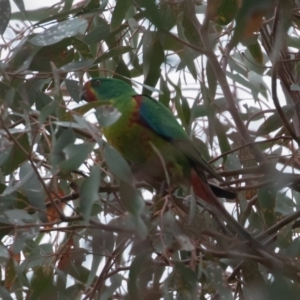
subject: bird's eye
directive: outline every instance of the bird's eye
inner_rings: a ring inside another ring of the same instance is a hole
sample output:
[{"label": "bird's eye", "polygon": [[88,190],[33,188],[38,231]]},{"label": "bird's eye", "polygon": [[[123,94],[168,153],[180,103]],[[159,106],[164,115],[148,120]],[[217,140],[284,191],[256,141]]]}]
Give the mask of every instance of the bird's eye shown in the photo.
[{"label": "bird's eye", "polygon": [[95,86],[97,86],[101,84],[101,81],[99,80],[95,80],[94,83]]}]

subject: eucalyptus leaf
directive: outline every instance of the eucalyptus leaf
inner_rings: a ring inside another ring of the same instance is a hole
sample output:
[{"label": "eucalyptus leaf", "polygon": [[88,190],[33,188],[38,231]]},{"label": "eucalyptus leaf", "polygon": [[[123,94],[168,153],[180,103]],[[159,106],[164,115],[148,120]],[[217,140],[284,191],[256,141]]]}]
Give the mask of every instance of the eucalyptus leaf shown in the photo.
[{"label": "eucalyptus leaf", "polygon": [[34,45],[41,46],[46,46],[54,44],[60,41],[65,38],[74,36],[81,32],[84,32],[87,27],[87,21],[84,19],[75,18],[73,19],[72,19],[60,22],[59,23],[48,28],[43,32],[38,34],[29,41]]},{"label": "eucalyptus leaf", "polygon": [[[21,190],[25,195],[28,199],[31,206],[39,209],[41,212],[46,211],[45,201],[46,197],[46,193],[40,180],[36,173],[34,172],[34,168],[38,167],[39,166],[34,166],[34,167],[27,162],[22,165],[20,169],[20,178],[25,178],[27,174],[33,173],[33,175],[26,182],[21,188]],[[45,219],[45,214],[40,214],[41,217],[43,221],[47,221],[47,219]]]},{"label": "eucalyptus leaf", "polygon": [[83,40],[86,44],[91,45],[97,43],[102,40],[103,40],[109,36],[110,32],[110,26],[107,24],[103,24],[95,28],[85,36]]},{"label": "eucalyptus leaf", "polygon": [[143,210],[145,206],[144,200],[140,192],[136,189],[127,183],[122,181],[120,184],[120,194],[122,202],[127,211],[132,214],[136,216],[138,216]]},{"label": "eucalyptus leaf", "polygon": [[2,36],[6,29],[11,17],[11,10],[10,1],[8,0],[0,0],[0,8],[1,6],[0,15],[0,36],[1,34]]},{"label": "eucalyptus leaf", "polygon": [[127,12],[127,11],[132,4],[132,1],[128,0],[118,0],[116,4],[115,8],[112,15],[111,26],[111,31],[112,31],[119,27],[124,19]]},{"label": "eucalyptus leaf", "polygon": [[87,68],[93,65],[94,64],[94,60],[92,59],[86,59],[88,60],[84,60],[72,62],[65,65],[61,67],[60,68],[61,71],[65,71],[68,72],[72,71],[81,70],[84,68]]},{"label": "eucalyptus leaf", "polygon": [[[281,118],[278,112],[276,111],[269,117],[268,117],[258,129],[256,133],[258,135],[264,135],[274,131],[278,129],[283,126],[283,124],[281,120]],[[288,120],[291,119],[295,112],[294,109],[294,105],[290,104],[282,107],[283,112],[285,113],[286,117]]]},{"label": "eucalyptus leaf", "polygon": [[111,125],[117,121],[120,118],[121,114],[116,108],[111,105],[107,105],[105,106],[101,106],[98,108],[96,110],[95,114],[97,118],[98,122],[101,126],[106,127]]},{"label": "eucalyptus leaf", "polygon": [[98,193],[100,181],[100,169],[98,166],[94,166],[91,171],[90,173],[90,177],[84,180],[84,181],[80,187],[80,193],[79,191],[80,199],[80,206],[81,212],[85,220],[88,221],[91,215],[92,210],[92,206],[95,201],[98,200],[99,196]]},{"label": "eucalyptus leaf", "polygon": [[113,57],[121,55],[128,52],[132,50],[132,47],[128,46],[121,46],[110,49],[108,52],[107,52],[103,54],[93,62],[96,64],[97,64],[109,59]]},{"label": "eucalyptus leaf", "polygon": [[133,176],[130,168],[128,164],[118,151],[111,147],[110,145],[106,144],[105,146],[105,150],[104,154],[105,160],[111,172],[121,180],[130,185],[132,184]]},{"label": "eucalyptus leaf", "polygon": [[267,227],[271,226],[274,224],[275,218],[276,196],[276,191],[273,185],[270,184],[260,188],[258,191],[258,199],[260,204],[262,215],[263,213],[265,223]]},{"label": "eucalyptus leaf", "polygon": [[73,100],[78,103],[78,102],[82,101],[81,100],[79,96],[80,94],[79,87],[79,82],[75,80],[65,79],[65,83],[69,93]]},{"label": "eucalyptus leaf", "polygon": [[61,171],[68,172],[78,169],[80,166],[86,159],[88,155],[91,151],[93,147],[93,145],[88,143],[84,143],[82,144],[69,144],[65,147],[64,147],[62,151],[64,155],[64,159],[59,164],[59,168]]}]

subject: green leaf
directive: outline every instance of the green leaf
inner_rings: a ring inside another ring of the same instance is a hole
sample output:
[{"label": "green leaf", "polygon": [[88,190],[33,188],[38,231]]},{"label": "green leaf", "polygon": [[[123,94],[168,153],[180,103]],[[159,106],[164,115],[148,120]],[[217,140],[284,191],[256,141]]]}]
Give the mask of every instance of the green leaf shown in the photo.
[{"label": "green leaf", "polygon": [[233,74],[229,72],[226,72],[226,75],[231,79],[234,81],[235,81],[245,87],[250,89],[251,91],[255,89],[255,85],[254,87],[247,79],[243,77],[239,74]]},{"label": "green leaf", "polygon": [[291,223],[285,226],[280,229],[277,236],[276,243],[280,249],[285,249],[290,246],[293,240],[293,224]]},{"label": "green leaf", "polygon": [[144,240],[147,236],[148,232],[148,229],[143,220],[140,216],[136,216],[131,214],[124,214],[112,220],[109,224],[115,227],[117,227],[123,230],[130,231],[128,232],[134,233],[136,232],[139,236],[140,238]]},{"label": "green leaf", "polygon": [[54,141],[54,145],[53,150],[51,154],[51,161],[55,172],[57,170],[58,166],[60,163],[65,161],[65,155],[63,151],[64,148],[70,144],[74,144],[75,142],[75,136],[73,131],[70,127],[62,132],[57,141]]},{"label": "green leaf", "polygon": [[3,173],[3,175],[8,175],[12,173],[14,171],[24,162],[28,159],[27,155],[31,150],[27,134],[23,133],[19,134],[13,134],[14,138],[18,141],[18,143],[27,153],[27,154],[23,152],[15,142],[11,151],[8,159],[2,164],[1,169]]},{"label": "green leaf", "polygon": [[182,123],[185,127],[189,124],[190,120],[191,112],[186,98],[182,95],[181,88],[181,84],[180,77],[177,84],[175,84],[170,80],[168,81],[172,86],[175,89],[176,93],[174,100],[178,116]]},{"label": "green leaf", "polygon": [[200,83],[201,89],[201,91],[203,96],[204,104],[206,108],[208,120],[208,139],[211,145],[212,145],[213,140],[215,135],[216,125],[215,127],[216,117],[215,107],[212,102],[212,99],[210,99],[208,94],[208,90],[204,83],[202,82]]},{"label": "green leaf", "polygon": [[167,280],[172,282],[177,293],[177,299],[193,300],[197,298],[198,291],[197,290],[197,286],[198,284],[196,274],[190,269],[186,267],[183,263],[177,262],[176,261],[174,270],[170,277]]},{"label": "green leaf", "polygon": [[190,44],[200,47],[202,44],[198,30],[195,26],[190,17],[190,13],[185,10],[183,15],[182,22],[182,26],[184,35]]},{"label": "green leaf", "polygon": [[95,44],[105,39],[109,36],[110,32],[110,25],[106,24],[102,24],[102,25],[96,27],[83,38],[83,42],[89,45]]},{"label": "green leaf", "polygon": [[65,79],[65,83],[68,91],[72,99],[77,103],[81,101],[80,96],[79,98],[80,93],[79,86],[79,82],[75,80],[67,79]]},{"label": "green leaf", "polygon": [[[257,137],[259,135],[265,135],[278,129],[282,127],[283,125],[281,118],[278,113],[277,111],[276,111],[261,124],[256,133]],[[282,109],[285,114],[287,119],[290,120],[294,114],[295,113],[294,109],[294,105],[290,104],[282,107]]]},{"label": "green leaf", "polygon": [[85,68],[91,67],[94,63],[94,60],[92,59],[86,59],[88,60],[74,61],[62,66],[62,67],[58,70],[67,72],[76,71],[80,71]]},{"label": "green leaf", "polygon": [[[36,208],[40,211],[42,212],[46,211],[45,201],[46,197],[46,193],[37,175],[34,171],[33,167],[27,162],[20,167],[20,178],[24,179],[26,175],[32,173],[33,175],[25,182],[27,183],[22,186],[21,190],[25,195],[28,199],[31,206]],[[47,218],[45,218],[45,214],[41,212],[40,216],[42,220],[43,221],[47,222]],[[37,166],[34,167],[37,168]]]},{"label": "green leaf", "polygon": [[[223,125],[218,118],[215,118],[215,126],[216,132],[218,139],[221,151],[221,153],[224,153],[231,150],[230,144],[228,140],[228,138],[226,134],[226,127],[224,126]],[[225,156],[224,161],[226,161],[226,157]]]},{"label": "green leaf", "polygon": [[34,220],[33,216],[22,210],[17,209],[13,209],[11,210],[7,210],[1,213],[0,216],[0,223],[7,224],[19,225],[23,225],[31,223],[34,223],[35,220]]},{"label": "green leaf", "polygon": [[292,199],[285,194],[287,193],[278,193],[277,197],[276,206],[276,211],[284,216],[287,216],[293,213],[294,209],[294,204]]},{"label": "green leaf", "polygon": [[[12,298],[8,290],[4,287],[0,287],[0,294],[2,299],[12,300],[15,298]],[[1,6],[1,1],[0,4]]]},{"label": "green leaf", "polygon": [[266,10],[268,11],[274,4],[274,0],[267,0],[263,1],[259,0],[244,0],[236,16],[236,24],[235,28],[234,33],[230,41],[230,48],[232,48],[236,45],[242,40],[244,41],[247,37],[251,36],[251,33],[245,34],[245,32],[248,26],[254,29],[256,25],[255,22],[259,21],[259,17],[256,21],[255,17],[261,14],[263,15]]},{"label": "green leaf", "polygon": [[102,292],[100,300],[107,300],[112,299],[113,296],[117,289],[121,286],[123,278],[121,275],[117,274],[116,274],[110,277],[110,285],[105,287]]},{"label": "green leaf", "polygon": [[[52,20],[55,19],[55,16],[57,16],[57,12],[61,8],[57,6],[53,7],[53,5],[51,8],[47,7],[39,8],[34,10],[30,10],[26,11],[26,16],[28,20],[33,21],[39,21],[42,19],[44,19],[50,15],[52,16]],[[20,12],[15,12],[11,14],[11,19],[18,20],[23,19],[24,17],[24,15],[22,11]]]},{"label": "green leaf", "polygon": [[209,161],[211,158],[209,152],[207,143],[204,142],[200,139],[195,136],[192,137],[194,144],[195,142],[195,145],[201,154],[204,158],[205,160]]},{"label": "green leaf", "polygon": [[121,47],[116,47],[111,49],[107,52],[103,54],[97,59],[94,62],[94,64],[98,64],[111,58],[115,56],[118,56],[128,52],[132,50],[132,47],[128,46],[119,46]]},{"label": "green leaf", "polygon": [[268,296],[263,295],[263,298],[268,299],[276,300],[287,299],[297,299],[299,294],[299,288],[297,284],[290,280],[289,280],[285,277],[279,273],[275,273],[277,274],[274,274],[274,278],[270,284],[266,286],[268,292]]},{"label": "green leaf", "polygon": [[115,70],[115,72],[113,76],[113,78],[119,79],[124,81],[129,84],[131,84],[130,77],[131,79],[131,74],[129,70],[127,65],[125,63],[123,59],[120,59],[118,64]]},{"label": "green leaf", "polygon": [[9,85],[6,84],[0,81],[0,102],[1,104],[6,103],[10,108],[16,110],[14,111],[19,111],[18,108],[20,109],[20,104],[22,100],[20,99],[22,99],[18,91]]},{"label": "green leaf", "polygon": [[65,159],[59,164],[59,168],[61,171],[68,172],[75,170],[77,170],[80,166],[86,159],[91,151],[93,147],[93,145],[88,143],[84,143],[82,144],[69,144],[65,147],[64,147],[62,151],[64,155]]},{"label": "green leaf", "polygon": [[[215,12],[212,17],[215,23],[216,23],[223,26],[228,25],[234,18],[236,14],[239,7],[239,5],[238,0],[222,0],[217,2],[217,5],[216,4],[216,2],[212,1],[208,1],[208,10],[212,10]],[[210,7],[215,4],[215,7]]]},{"label": "green leaf", "polygon": [[163,27],[163,23],[159,12],[158,9],[158,7],[155,0],[139,0],[140,5],[145,8],[144,13],[146,17],[147,18],[159,29],[164,29]]},{"label": "green leaf", "polygon": [[47,266],[51,264],[55,259],[55,257],[53,257],[53,247],[52,243],[44,243],[40,245],[37,245],[34,241],[30,246],[30,248],[26,249],[27,255],[25,259],[20,265],[20,271],[23,272],[27,269],[38,267],[42,265]]},{"label": "green leaf", "polygon": [[73,37],[69,39],[65,39],[65,41],[70,43],[80,54],[83,58],[93,58],[93,54],[91,53],[90,49],[86,43],[85,43],[81,40],[74,37]]},{"label": "green leaf", "polygon": [[128,292],[130,297],[130,299],[143,299],[142,295],[144,294],[144,291],[140,286],[139,278],[144,270],[145,273],[145,270],[149,270],[149,265],[151,264],[151,260],[149,252],[144,250],[141,253],[137,255],[131,264],[129,274],[128,288]]},{"label": "green leaf", "polygon": [[264,279],[261,273],[260,272],[259,264],[255,262],[249,261],[245,261],[243,264],[242,269],[242,273],[246,286],[244,290],[245,294],[244,296],[247,298],[252,298],[254,289],[256,290],[255,295],[255,297],[262,298],[266,295],[263,294],[264,286]]},{"label": "green leaf", "polygon": [[131,185],[133,181],[133,176],[130,168],[128,164],[118,151],[111,147],[110,145],[106,144],[105,147],[104,157],[110,171],[118,178],[128,184]]},{"label": "green leaf", "polygon": [[265,223],[266,226],[269,227],[273,225],[275,221],[275,215],[276,195],[276,191],[273,185],[268,185],[263,187],[258,190],[258,200],[260,205],[261,211],[263,215]]},{"label": "green leaf", "polygon": [[[92,101],[94,102],[90,102],[78,107],[74,108],[72,111],[76,114],[82,115],[86,113],[92,109],[97,108],[100,106],[105,105],[110,105],[110,102],[106,101],[108,102],[96,101]],[[73,115],[71,111],[71,113],[67,112],[66,112],[63,118],[63,120],[73,120]]]},{"label": "green leaf", "polygon": [[0,8],[1,6],[0,15],[0,35],[3,35],[6,29],[11,17],[11,10],[10,1],[8,0],[0,0]]},{"label": "green leaf", "polygon": [[[180,88],[178,88],[176,91],[176,97],[174,98],[175,102],[176,109],[181,122],[184,127],[187,127],[190,121],[190,116],[191,114],[189,105],[187,100],[182,94],[180,90]],[[177,87],[179,87],[182,85],[180,84],[182,83],[178,82]]]},{"label": "green leaf", "polygon": [[237,155],[231,153],[227,155],[227,157],[225,165],[225,169],[228,170],[235,170],[240,169],[242,168],[241,163]]},{"label": "green leaf", "polygon": [[64,38],[71,37],[76,35],[80,32],[84,32],[86,30],[87,26],[88,25],[86,20],[84,19],[75,18],[69,20],[63,21],[55,25],[48,28],[42,33],[38,34],[29,41],[34,45],[41,46],[48,46],[56,43],[64,39]]},{"label": "green leaf", "polygon": [[212,263],[208,263],[207,270],[206,268],[207,279],[216,290],[218,295],[222,295],[223,298],[227,300],[232,300],[234,299],[229,285],[227,283],[224,274],[224,272],[220,266]]},{"label": "green leaf", "polygon": [[145,206],[145,203],[140,192],[131,185],[124,181],[121,181],[120,186],[120,194],[122,202],[126,210],[133,215],[136,216],[140,215],[140,214],[143,210]]},{"label": "green leaf", "polygon": [[208,85],[208,94],[210,98],[211,99],[215,99],[216,92],[217,88],[217,83],[216,76],[212,67],[209,61],[207,61],[207,65],[206,69]]},{"label": "green leaf", "polygon": [[80,209],[85,221],[88,222],[89,219],[91,215],[92,209],[92,207],[95,201],[99,199],[98,190],[99,190],[100,180],[100,169],[99,167],[95,165],[92,169],[90,173],[90,177],[84,180],[84,181],[80,187],[80,193],[79,191],[80,199]]},{"label": "green leaf", "polygon": [[[11,194],[25,185],[25,182],[27,185],[27,183],[35,174],[33,169],[30,169],[29,171],[24,174],[22,171],[22,176],[20,180],[16,183],[7,187],[6,188],[1,195],[1,196],[5,196]],[[25,164],[26,165],[28,162],[25,163]]]},{"label": "green leaf", "polygon": [[45,13],[42,9],[41,11],[39,10],[35,11],[35,13],[40,13],[41,17],[34,19],[40,21],[36,23],[35,26],[39,26],[43,24],[49,23],[53,21],[62,21],[70,18],[70,19],[74,17],[78,14],[79,16],[83,9],[82,5],[71,10],[58,12],[58,10],[52,9],[53,10],[47,9],[45,11],[49,13],[43,14]]},{"label": "green leaf", "polygon": [[121,24],[129,8],[132,4],[132,1],[130,0],[118,0],[112,14],[112,18],[110,26],[112,31],[118,28]]},{"label": "green leaf", "polygon": [[12,146],[9,142],[6,146],[2,145],[2,153],[0,155],[0,167],[6,162],[9,157],[11,152],[13,148],[13,144]]},{"label": "green leaf", "polygon": [[[58,101],[54,100],[53,101],[50,97],[51,102],[50,102],[42,108],[41,108],[39,117],[39,121],[41,124],[45,124],[44,123],[49,116],[54,114],[59,106],[59,105]],[[44,97],[40,94],[39,96],[40,96]]]},{"label": "green leaf", "polygon": [[244,66],[245,64],[240,57],[240,56],[235,55],[228,57],[228,64],[232,70],[241,75],[244,77],[247,77],[248,68],[247,70],[245,66]]},{"label": "green leaf", "polygon": [[30,64],[29,69],[31,70],[43,72],[50,72],[51,68],[50,61],[54,63],[56,66],[58,68],[69,63],[73,60],[74,56],[74,48],[68,49],[69,45],[70,45],[69,40],[63,40],[53,45],[51,45],[40,48],[34,56]]},{"label": "green leaf", "polygon": [[[160,67],[164,60],[164,50],[160,42],[158,35],[154,35],[152,31],[148,30],[143,34],[143,71],[145,79],[144,80],[144,84],[155,87],[161,74]],[[143,94],[149,94],[148,89],[143,89]]]},{"label": "green leaf", "polygon": [[261,47],[257,40],[255,40],[257,41],[253,44],[248,45],[247,47],[252,56],[259,65],[262,65],[263,63],[263,55]]},{"label": "green leaf", "polygon": [[8,63],[8,70],[11,71],[21,72],[26,70],[30,68],[29,67],[34,57],[37,53],[39,50],[41,48],[30,44],[29,42],[23,43],[23,42],[15,48],[15,50]]},{"label": "green leaf", "polygon": [[46,106],[52,103],[53,101],[53,99],[49,96],[43,92],[40,91],[34,88],[30,89],[31,93],[29,93],[29,97],[32,98],[33,103],[35,103],[37,110],[40,111]]},{"label": "green leaf", "polygon": [[[33,226],[26,228],[27,227],[22,228],[18,228],[18,229],[16,232],[16,234],[12,250],[13,250],[14,253],[18,253],[23,250],[23,249],[28,241],[32,241],[39,233],[39,227],[37,226]],[[36,222],[36,220],[33,220],[32,223]]]},{"label": "green leaf", "polygon": [[[86,287],[89,288],[90,286],[97,277],[97,272],[101,261],[103,257],[99,255],[93,255],[92,258],[91,270],[90,270],[88,278],[86,283]],[[99,248],[98,246],[98,249],[96,250],[98,253]]]},{"label": "green leaf", "polygon": [[116,108],[111,105],[107,105],[105,106],[103,105],[96,109],[96,110],[95,114],[99,124],[103,127],[106,127],[111,125],[117,121],[120,118],[121,114]]},{"label": "green leaf", "polygon": [[7,249],[8,248],[3,247],[5,246],[0,245],[0,260],[1,264],[6,264],[6,263],[10,257],[10,255]]},{"label": "green leaf", "polygon": [[166,106],[168,109],[169,107],[170,98],[170,94],[171,94],[168,86],[167,81],[166,82],[162,76],[160,78],[160,89],[162,92],[163,93],[159,94],[159,102],[160,102]]}]

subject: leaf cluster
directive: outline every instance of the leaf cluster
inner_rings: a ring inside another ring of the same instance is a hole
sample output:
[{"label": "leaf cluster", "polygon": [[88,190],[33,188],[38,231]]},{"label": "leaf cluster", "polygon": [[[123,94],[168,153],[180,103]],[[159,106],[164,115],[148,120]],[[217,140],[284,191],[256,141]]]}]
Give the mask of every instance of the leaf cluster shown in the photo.
[{"label": "leaf cluster", "polygon": [[[216,0],[199,1],[143,0],[61,1],[52,6],[27,10],[23,0],[13,0],[19,11],[12,12],[10,0],[0,0],[0,33],[2,37],[0,52],[0,260],[3,267],[1,278],[0,294],[3,299],[203,299],[211,298],[240,299],[297,299],[300,289],[299,264],[300,246],[298,234],[300,212],[299,155],[300,119],[299,100],[299,9],[296,1]],[[102,136],[100,127],[109,125],[118,118],[118,112],[105,114],[106,103],[82,103],[79,96],[82,84],[86,79],[100,76],[119,78],[131,84],[141,93],[150,94],[171,110],[206,158],[238,194],[236,203],[225,204],[233,216],[265,247],[267,255],[263,255],[237,236],[230,226],[220,220],[217,214],[196,199],[192,192],[164,183],[160,185],[134,181],[134,176],[130,165]]]}]

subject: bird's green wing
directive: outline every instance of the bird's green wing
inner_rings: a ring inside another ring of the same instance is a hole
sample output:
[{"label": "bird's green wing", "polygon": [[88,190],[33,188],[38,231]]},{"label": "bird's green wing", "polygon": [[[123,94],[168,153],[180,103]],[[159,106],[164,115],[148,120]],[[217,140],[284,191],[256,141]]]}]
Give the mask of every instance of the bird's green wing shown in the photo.
[{"label": "bird's green wing", "polygon": [[164,105],[150,97],[145,95],[134,96],[134,98],[137,102],[139,106],[139,111],[140,117],[144,123],[145,123],[154,131],[161,136],[168,140],[179,139],[187,139],[188,136],[184,129],[180,126],[176,119],[170,111]]},{"label": "bird's green wing", "polygon": [[204,171],[208,173],[215,178],[221,181],[223,181],[222,177],[216,173],[210,165],[203,157],[185,131],[177,121],[173,115],[164,105],[159,102],[148,96],[143,95],[133,96],[139,105],[139,112],[141,120],[149,127],[158,134],[172,143],[186,155],[192,163],[195,169],[201,178],[207,180],[203,172]]}]

